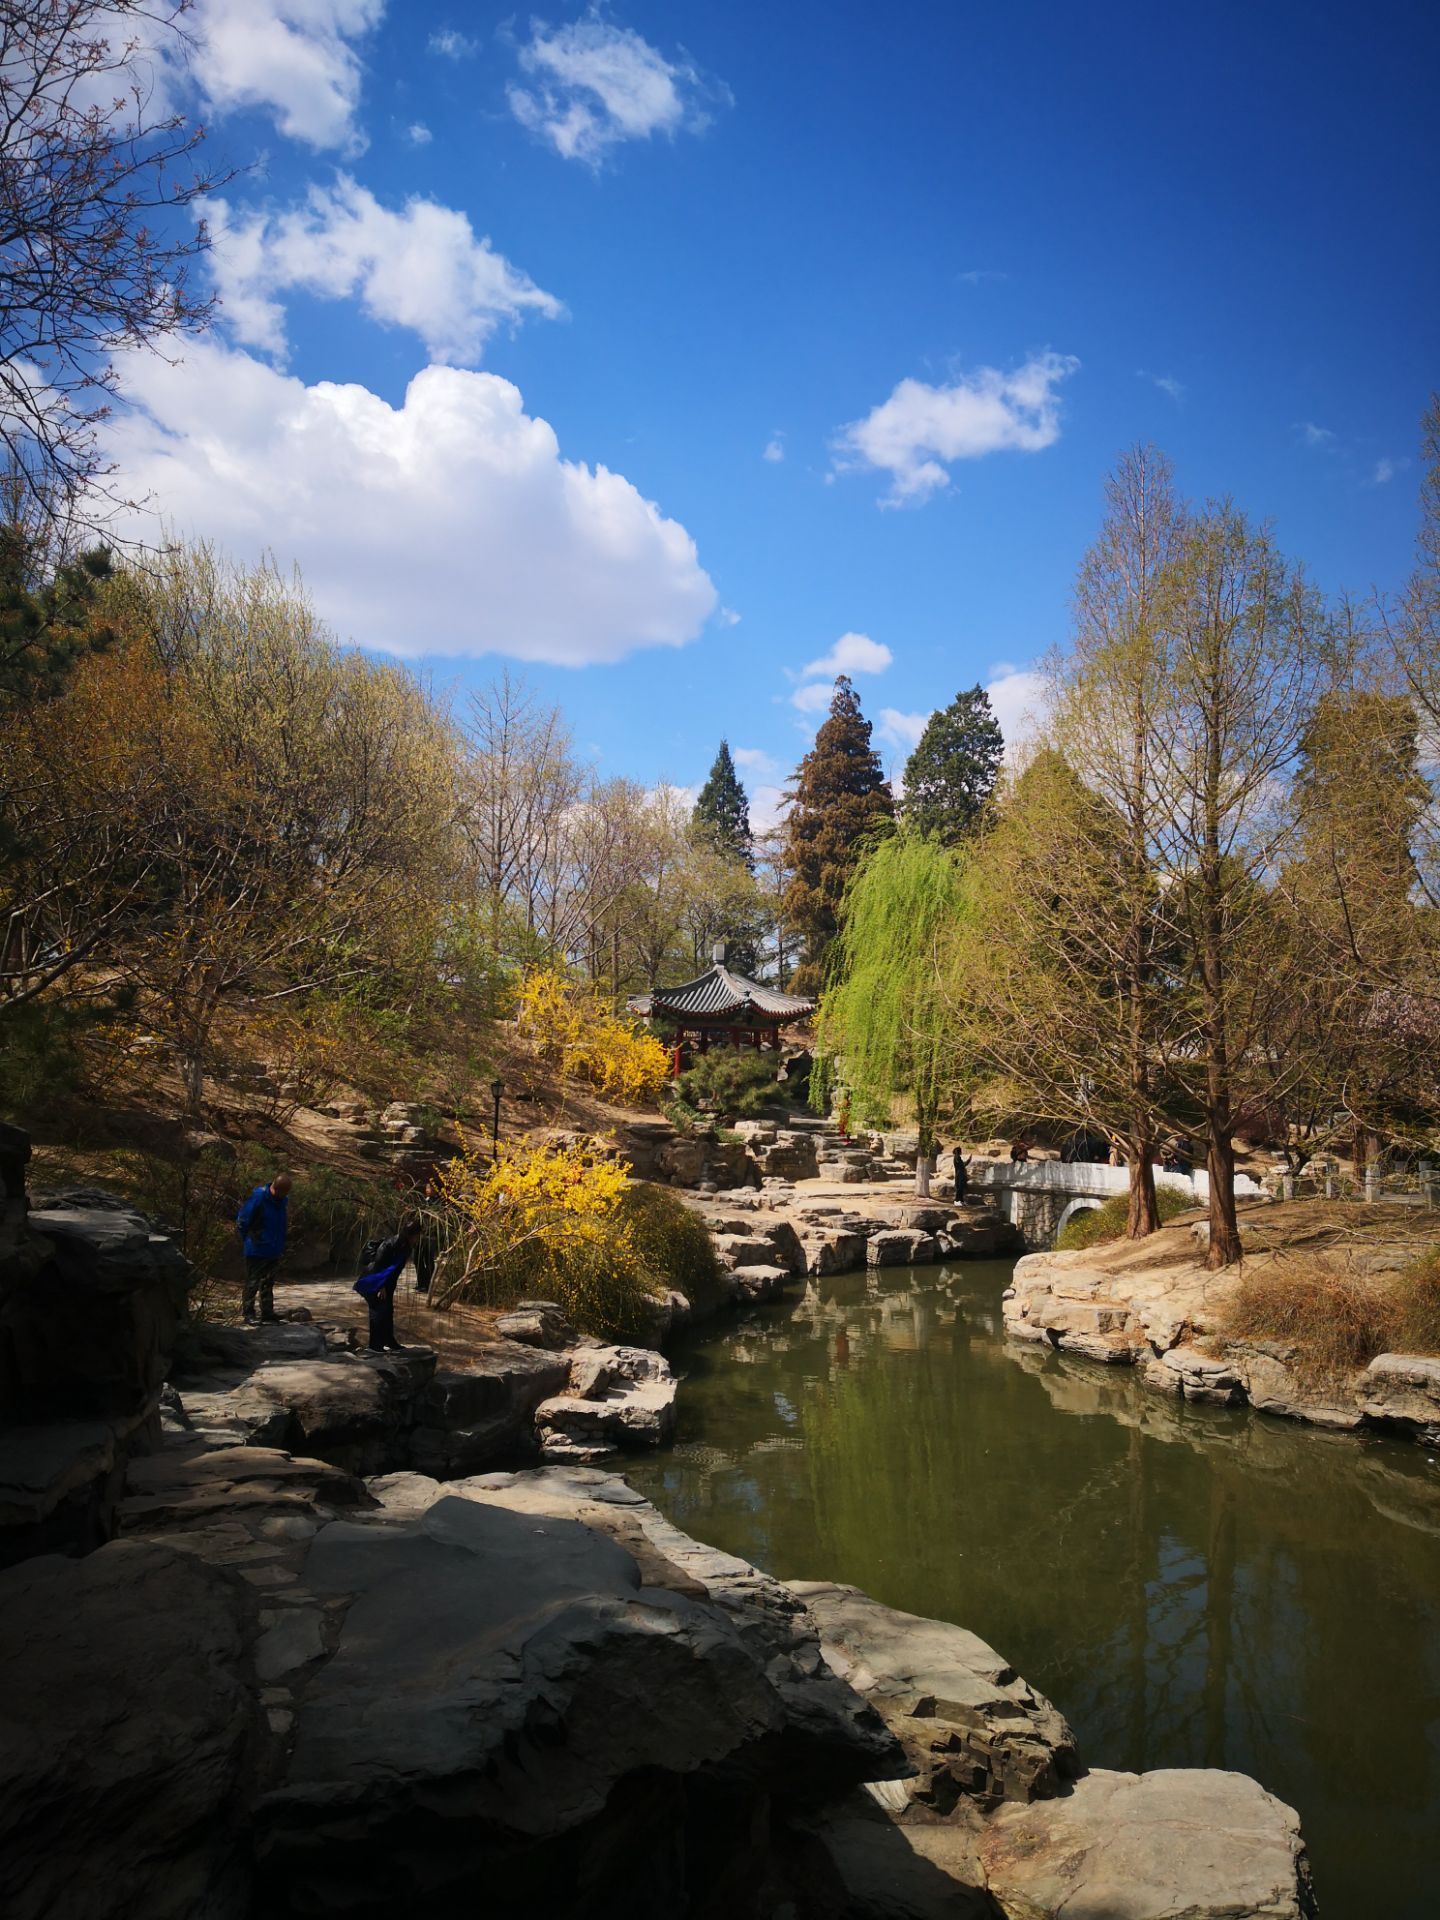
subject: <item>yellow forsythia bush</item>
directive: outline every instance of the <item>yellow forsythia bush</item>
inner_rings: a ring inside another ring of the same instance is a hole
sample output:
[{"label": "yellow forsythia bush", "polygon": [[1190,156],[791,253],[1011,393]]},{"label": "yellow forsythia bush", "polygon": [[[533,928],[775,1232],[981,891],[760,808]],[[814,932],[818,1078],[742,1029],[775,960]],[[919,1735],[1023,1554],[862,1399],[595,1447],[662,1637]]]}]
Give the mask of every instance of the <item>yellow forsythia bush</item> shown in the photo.
[{"label": "yellow forsythia bush", "polygon": [[566,1077],[584,1080],[606,1099],[623,1104],[640,1104],[657,1100],[669,1074],[669,1055],[659,1041],[608,1010],[588,986],[570,981],[551,968],[529,972],[521,985],[516,1025],[543,1058],[557,1066]]},{"label": "yellow forsythia bush", "polygon": [[439,1283],[432,1290],[437,1307],[457,1299],[497,1307],[530,1295],[555,1300],[582,1329],[616,1337],[637,1333],[645,1324],[646,1304],[656,1291],[625,1204],[631,1180],[618,1164],[577,1146],[519,1145],[494,1164],[466,1139],[461,1154],[438,1170],[437,1182],[445,1244]]}]

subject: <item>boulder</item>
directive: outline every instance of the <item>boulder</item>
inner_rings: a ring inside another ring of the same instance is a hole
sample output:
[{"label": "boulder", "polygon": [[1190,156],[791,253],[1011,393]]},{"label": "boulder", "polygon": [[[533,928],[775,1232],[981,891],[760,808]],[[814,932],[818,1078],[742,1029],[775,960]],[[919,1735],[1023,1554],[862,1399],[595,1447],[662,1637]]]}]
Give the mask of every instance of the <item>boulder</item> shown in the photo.
[{"label": "boulder", "polygon": [[650,1348],[592,1346],[579,1348],[570,1358],[569,1391],[540,1402],[534,1413],[543,1459],[591,1459],[617,1447],[659,1446],[672,1434],[677,1383],[665,1358]]},{"label": "boulder", "polygon": [[802,1599],[818,1625],[827,1664],[874,1705],[901,1741],[917,1773],[897,1791],[899,1810],[909,1805],[937,1816],[949,1815],[963,1796],[984,1806],[1054,1794],[1080,1770],[1073,1734],[1062,1716],[991,1647],[966,1629],[887,1608],[852,1586],[792,1581],[789,1589]]},{"label": "boulder", "polygon": [[418,1471],[446,1478],[481,1472],[516,1454],[534,1453],[531,1418],[539,1404],[569,1383],[568,1357],[505,1341],[470,1353],[465,1371],[441,1371],[420,1391],[407,1444],[407,1459]]},{"label": "boulder", "polygon": [[1387,1353],[1374,1358],[1361,1374],[1357,1386],[1357,1400],[1360,1411],[1368,1420],[1407,1431],[1428,1446],[1440,1445],[1440,1357]]},{"label": "boulder", "polygon": [[337,1523],[321,1530],[307,1552],[302,1577],[317,1596],[346,1602],[336,1648],[297,1698],[288,1765],[259,1810],[260,1909],[268,1913],[530,1912],[551,1915],[700,1911],[723,1875],[728,1898],[708,1911],[768,1912],[757,1897],[767,1867],[765,1806],[904,1770],[901,1752],[873,1713],[821,1670],[812,1638],[790,1616],[751,1605],[742,1617],[695,1590],[695,1582],[654,1551],[645,1562],[591,1524],[474,1499],[445,1496],[424,1507],[397,1505],[384,1525]]},{"label": "boulder", "polygon": [[541,1348],[556,1350],[572,1345],[576,1336],[574,1328],[562,1308],[554,1302],[527,1300],[516,1303],[516,1307],[496,1318],[496,1331],[502,1338]]},{"label": "boulder", "polygon": [[251,1444],[284,1448],[310,1455],[360,1474],[382,1472],[405,1463],[406,1439],[415,1417],[416,1402],[435,1369],[435,1355],[426,1348],[395,1354],[350,1354],[313,1360],[278,1361],[262,1367],[228,1396],[227,1415]]},{"label": "boulder", "polygon": [[737,1268],[731,1276],[735,1291],[735,1298],[750,1305],[783,1297],[785,1289],[792,1276],[787,1268],[771,1265]]},{"label": "boulder", "polygon": [[909,1264],[934,1258],[936,1245],[934,1237],[912,1228],[897,1228],[870,1234],[866,1244],[865,1262],[870,1267],[883,1267]]},{"label": "boulder", "polygon": [[999,1810],[979,1842],[991,1894],[1008,1920],[1175,1920],[1309,1920],[1315,1911],[1306,1856],[1295,1812],[1245,1775],[1219,1771],[1162,1770],[1142,1775],[1094,1770],[1075,1783],[1064,1798]]},{"label": "boulder", "polygon": [[5,1858],[7,1920],[104,1920],[127,1912],[156,1920],[244,1920],[251,1910],[248,1864],[243,1847],[247,1758],[259,1715],[243,1668],[251,1599],[243,1583],[187,1554],[153,1542],[115,1541],[80,1561],[43,1557],[0,1576],[6,1647],[0,1739],[0,1850]]}]

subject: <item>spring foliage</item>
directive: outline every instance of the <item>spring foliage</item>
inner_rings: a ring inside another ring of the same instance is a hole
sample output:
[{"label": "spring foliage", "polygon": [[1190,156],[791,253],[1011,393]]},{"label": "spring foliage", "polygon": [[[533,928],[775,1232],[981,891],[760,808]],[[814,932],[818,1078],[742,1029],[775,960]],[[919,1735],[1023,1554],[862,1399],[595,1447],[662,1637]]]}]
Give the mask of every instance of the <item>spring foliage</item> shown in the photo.
[{"label": "spring foliage", "polygon": [[820,1054],[856,1092],[870,1116],[888,1120],[890,1096],[900,1092],[913,1100],[924,1153],[933,1150],[937,1115],[954,1075],[953,1015],[942,991],[941,952],[966,913],[964,870],[957,855],[935,839],[903,829],[874,846],[845,893],[840,933],[832,953],[832,984],[822,1002],[818,1031]]},{"label": "spring foliage", "polygon": [[589,987],[569,980],[554,969],[537,969],[526,976],[519,994],[517,1026],[543,1059],[556,1066],[565,1077],[585,1081],[606,1099],[623,1104],[653,1103],[666,1082],[670,1058],[661,1043],[610,1012]]}]

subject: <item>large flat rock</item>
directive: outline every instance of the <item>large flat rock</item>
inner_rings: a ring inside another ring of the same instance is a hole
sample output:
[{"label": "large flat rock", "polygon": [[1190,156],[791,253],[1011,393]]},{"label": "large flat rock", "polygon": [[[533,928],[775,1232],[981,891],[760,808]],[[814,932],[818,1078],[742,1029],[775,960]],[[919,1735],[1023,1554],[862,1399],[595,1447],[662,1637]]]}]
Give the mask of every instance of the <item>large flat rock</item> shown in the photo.
[{"label": "large flat rock", "polygon": [[1003,1808],[988,1825],[979,1846],[992,1895],[1009,1920],[1307,1920],[1315,1911],[1297,1815],[1246,1775],[1219,1771],[1162,1770],[1142,1775],[1097,1770],[1087,1774],[1061,1799]]}]

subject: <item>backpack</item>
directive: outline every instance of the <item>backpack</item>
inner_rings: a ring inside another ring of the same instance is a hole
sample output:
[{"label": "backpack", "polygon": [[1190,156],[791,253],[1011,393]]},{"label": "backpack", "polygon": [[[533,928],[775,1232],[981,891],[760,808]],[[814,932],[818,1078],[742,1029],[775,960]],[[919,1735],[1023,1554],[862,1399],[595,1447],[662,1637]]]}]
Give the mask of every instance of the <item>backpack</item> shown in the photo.
[{"label": "backpack", "polygon": [[373,1237],[363,1244],[359,1253],[359,1273],[368,1274],[375,1266],[381,1248],[384,1243],[383,1237]]}]

